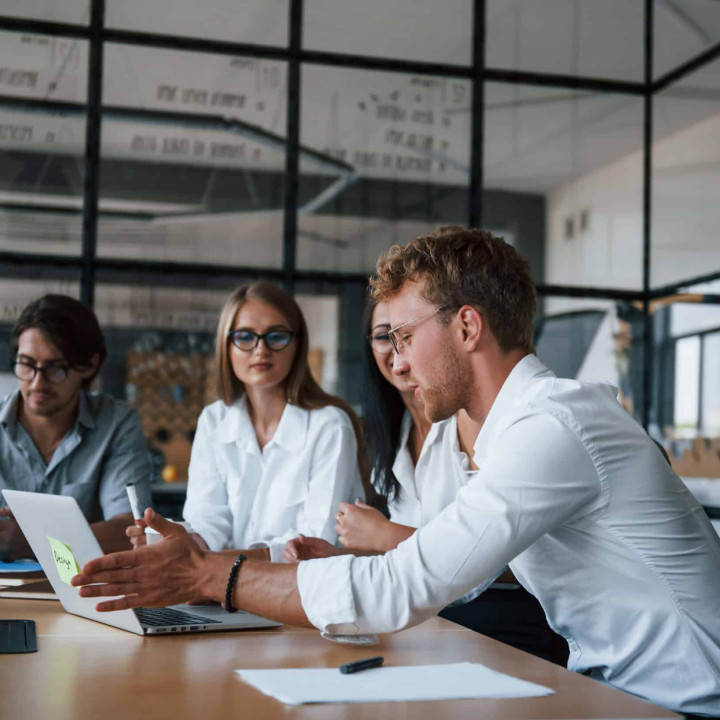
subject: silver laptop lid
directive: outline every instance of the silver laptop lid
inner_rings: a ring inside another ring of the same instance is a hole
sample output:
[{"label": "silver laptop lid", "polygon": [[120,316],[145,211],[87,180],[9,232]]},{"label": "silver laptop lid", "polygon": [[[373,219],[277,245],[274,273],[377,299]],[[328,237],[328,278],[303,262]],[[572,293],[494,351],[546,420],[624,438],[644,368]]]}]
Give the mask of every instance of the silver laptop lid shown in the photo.
[{"label": "silver laptop lid", "polygon": [[69,547],[80,568],[89,560],[104,555],[81,509],[72,497],[3,489],[3,495],[13,514],[66,611],[102,623],[138,634],[143,634],[143,628],[132,609],[101,614],[94,609],[99,599],[79,597],[78,589],[61,580],[53,554],[50,538],[57,540]]},{"label": "silver laptop lid", "polygon": [[104,555],[83,513],[74,498],[70,497],[3,489],[3,495],[66,611],[86,618],[141,635],[172,632],[200,632],[278,627],[280,623],[247,613],[228,614],[219,607],[177,605],[166,608],[150,609],[150,614],[173,610],[194,618],[176,619],[161,623],[143,623],[134,610],[127,610],[99,613],[95,609],[98,598],[80,598],[77,589],[65,582],[60,576],[54,557],[50,538],[65,544],[80,567],[90,560]]}]

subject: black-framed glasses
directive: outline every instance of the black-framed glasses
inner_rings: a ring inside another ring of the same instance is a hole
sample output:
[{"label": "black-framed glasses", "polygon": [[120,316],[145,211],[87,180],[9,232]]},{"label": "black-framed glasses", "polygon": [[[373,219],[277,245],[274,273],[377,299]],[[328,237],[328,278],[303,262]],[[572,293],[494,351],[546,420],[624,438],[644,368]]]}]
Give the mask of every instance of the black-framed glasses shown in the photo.
[{"label": "black-framed glasses", "polygon": [[259,334],[247,329],[231,330],[227,336],[236,348],[246,352],[253,351],[262,339],[267,348],[272,351],[280,351],[287,347],[294,337],[294,333],[289,330],[279,329],[271,330],[265,333]]},{"label": "black-framed glasses", "polygon": [[66,364],[51,364],[43,366],[39,366],[23,361],[15,360],[11,365],[13,374],[20,380],[24,382],[32,382],[39,371],[45,380],[52,384],[59,384],[67,379],[71,367]]},{"label": "black-framed glasses", "polygon": [[407,336],[400,337],[396,334],[401,329],[429,318],[439,313],[449,309],[449,306],[442,306],[432,312],[405,322],[388,331],[388,336],[394,351],[398,356],[403,353],[407,345]]},{"label": "black-framed glasses", "polygon": [[380,354],[387,354],[393,351],[393,347],[387,330],[378,330],[367,336],[367,340],[374,351]]}]

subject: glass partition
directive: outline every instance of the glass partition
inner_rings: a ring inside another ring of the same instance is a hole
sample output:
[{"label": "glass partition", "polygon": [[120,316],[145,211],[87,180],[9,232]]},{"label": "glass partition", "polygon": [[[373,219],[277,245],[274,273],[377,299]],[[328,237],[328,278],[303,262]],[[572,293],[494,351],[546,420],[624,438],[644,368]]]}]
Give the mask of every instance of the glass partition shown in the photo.
[{"label": "glass partition", "polygon": [[105,257],[178,261],[249,267],[278,267],[282,265],[283,197],[285,142],[286,64],[281,62],[107,44],[102,139],[101,215],[99,226],[98,256]]},{"label": "glass partition", "polygon": [[307,49],[400,59],[467,65],[472,62],[473,1],[469,0],[451,0],[441,3],[434,0],[401,0],[390,3],[380,0],[370,0],[360,3],[349,0],[304,0],[303,46]]},{"label": "glass partition", "polygon": [[[79,256],[81,241],[86,120],[87,41],[0,31],[0,251]],[[53,102],[62,102],[62,109],[53,106]],[[49,101],[46,106],[38,105],[38,101]]]},{"label": "glass partition", "polygon": [[500,0],[487,0],[486,65],[492,68],[642,82],[643,76],[644,0]]},{"label": "glass partition", "polygon": [[320,156],[301,158],[301,170],[297,255],[298,269],[371,273],[378,255],[395,242],[406,242],[443,224],[466,224],[470,142],[470,84],[463,80],[376,72],[356,69],[305,65],[302,72],[302,145]]},{"label": "glass partition", "polygon": [[191,0],[154,0],[150,3],[139,0],[106,0],[106,27],[111,28],[189,37],[200,37],[220,41],[275,45],[283,45],[287,43],[289,7],[288,0],[244,0],[240,6],[235,0],[205,0],[202,4]]},{"label": "glass partition", "polygon": [[484,207],[490,225],[502,224],[502,218],[493,218],[498,203],[505,204],[505,225],[512,233],[514,221],[517,248],[534,262],[536,281],[550,284],[642,289],[642,100],[632,96],[492,83],[487,83],[485,92]]},{"label": "glass partition", "polygon": [[705,275],[708,271],[720,267],[720,244],[717,239],[720,222],[720,207],[717,190],[720,185],[720,88],[720,61],[715,61],[681,80],[653,97],[653,149],[651,281],[654,288]]}]

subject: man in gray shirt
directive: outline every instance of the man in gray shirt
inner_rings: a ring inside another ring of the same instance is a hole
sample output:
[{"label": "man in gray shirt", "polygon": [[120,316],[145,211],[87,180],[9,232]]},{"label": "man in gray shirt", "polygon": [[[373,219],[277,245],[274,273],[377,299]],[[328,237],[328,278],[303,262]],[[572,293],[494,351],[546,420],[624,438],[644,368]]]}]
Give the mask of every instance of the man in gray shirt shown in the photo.
[{"label": "man in gray shirt", "polygon": [[[111,552],[130,547],[124,531],[133,521],[125,485],[135,483],[142,508],[149,506],[151,469],[147,448],[138,413],[128,405],[105,395],[88,393],[88,388],[107,355],[105,342],[94,312],[78,301],[63,295],[47,295],[26,306],[13,330],[11,340],[12,369],[19,381],[19,390],[0,401],[0,488],[74,496],[84,512],[103,550]],[[0,561],[33,556],[29,546],[0,493]]]}]

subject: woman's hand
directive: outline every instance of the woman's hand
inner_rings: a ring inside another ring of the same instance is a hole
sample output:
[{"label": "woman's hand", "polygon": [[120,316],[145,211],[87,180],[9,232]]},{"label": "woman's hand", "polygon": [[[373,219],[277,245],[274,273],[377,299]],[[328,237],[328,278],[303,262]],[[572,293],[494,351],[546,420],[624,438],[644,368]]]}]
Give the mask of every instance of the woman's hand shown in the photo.
[{"label": "woman's hand", "polygon": [[283,554],[283,558],[288,562],[292,563],[306,560],[329,557],[341,554],[344,554],[342,550],[320,538],[314,537],[307,537],[301,534],[297,537],[287,542]]},{"label": "woman's hand", "polygon": [[147,525],[144,520],[136,519],[134,525],[128,526],[125,531],[126,535],[130,540],[134,550],[147,544],[145,533],[145,529]]},{"label": "woman's hand", "polygon": [[336,531],[340,542],[344,547],[383,552],[396,547],[387,537],[390,531],[391,523],[380,511],[356,499],[355,504],[341,502],[336,517]]}]

